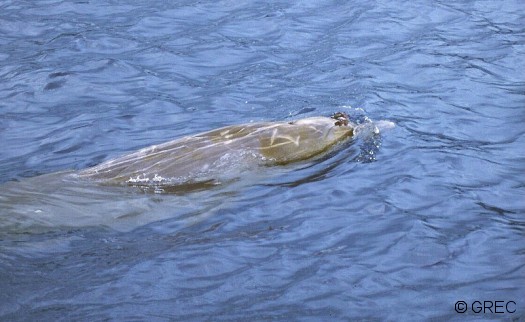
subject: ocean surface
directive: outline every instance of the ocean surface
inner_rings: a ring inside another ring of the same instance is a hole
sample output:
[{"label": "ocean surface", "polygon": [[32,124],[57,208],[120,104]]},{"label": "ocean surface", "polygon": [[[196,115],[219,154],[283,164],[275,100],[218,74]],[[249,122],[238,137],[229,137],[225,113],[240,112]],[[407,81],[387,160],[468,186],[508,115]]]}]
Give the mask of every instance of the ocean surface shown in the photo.
[{"label": "ocean surface", "polygon": [[[525,320],[525,8],[522,0],[494,1],[189,1],[3,1],[0,7],[0,321],[208,321],[491,320]],[[347,112],[355,122],[393,121],[397,126],[378,135],[364,134],[321,160],[264,169],[263,176],[240,168],[237,182],[186,193],[149,193],[130,187],[90,186],[60,181],[60,173],[80,170],[144,147],[231,124],[327,116],[338,111]]]}]

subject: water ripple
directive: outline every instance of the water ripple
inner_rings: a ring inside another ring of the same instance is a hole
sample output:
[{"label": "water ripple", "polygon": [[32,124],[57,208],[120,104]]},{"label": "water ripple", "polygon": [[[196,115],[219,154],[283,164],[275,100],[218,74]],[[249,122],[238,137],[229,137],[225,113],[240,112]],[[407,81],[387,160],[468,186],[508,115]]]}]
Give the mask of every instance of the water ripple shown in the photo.
[{"label": "water ripple", "polygon": [[[515,300],[517,311],[497,318],[523,319],[525,179],[524,175],[525,35],[523,5],[518,1],[408,2],[354,1],[350,4],[323,1],[255,3],[182,1],[153,3],[149,1],[6,1],[0,2],[0,133],[3,145],[0,151],[0,211],[3,227],[15,222],[21,230],[0,230],[0,316],[7,320],[306,320],[449,320],[458,318],[452,307],[457,300]],[[55,171],[84,168],[139,148],[230,124],[289,119],[347,111],[349,105],[363,109],[363,118],[394,121],[397,127],[375,139],[358,138],[339,152],[312,163],[273,169],[230,186],[182,195],[156,195],[128,189],[92,188],[75,185],[54,189]],[[56,222],[51,230],[24,234],[22,226],[37,222]],[[467,320],[497,317],[465,314]],[[52,209],[50,219],[37,210]],[[373,156],[365,160],[363,151]]]}]

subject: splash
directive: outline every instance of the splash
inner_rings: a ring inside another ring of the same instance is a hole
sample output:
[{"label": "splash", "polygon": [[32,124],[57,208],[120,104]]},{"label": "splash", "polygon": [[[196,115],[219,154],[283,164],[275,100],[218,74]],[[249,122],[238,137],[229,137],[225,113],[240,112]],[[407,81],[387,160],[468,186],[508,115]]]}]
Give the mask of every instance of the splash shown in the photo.
[{"label": "splash", "polygon": [[367,114],[363,108],[355,108],[351,106],[342,106],[341,108],[345,110],[349,117],[350,121],[357,125],[355,131],[357,139],[359,143],[360,151],[359,155],[353,160],[357,162],[366,163],[376,161],[377,155],[382,142],[381,133],[394,128],[396,124],[387,120],[373,121]]}]

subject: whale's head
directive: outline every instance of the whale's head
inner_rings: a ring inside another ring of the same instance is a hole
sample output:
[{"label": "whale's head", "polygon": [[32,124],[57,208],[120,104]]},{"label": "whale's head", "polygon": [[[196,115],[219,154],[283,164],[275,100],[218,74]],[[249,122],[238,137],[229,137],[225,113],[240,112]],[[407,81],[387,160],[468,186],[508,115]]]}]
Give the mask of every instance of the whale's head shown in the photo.
[{"label": "whale's head", "polygon": [[249,162],[256,160],[266,165],[280,165],[312,158],[328,150],[337,143],[350,138],[354,135],[354,126],[343,113],[338,113],[331,117],[312,117],[289,122],[269,122],[235,125],[181,138],[131,153],[78,172],[79,177],[112,183],[129,183],[140,185],[157,184],[166,181],[170,184],[182,182],[196,182],[218,177],[231,170],[236,170],[240,167],[249,167],[257,165]]},{"label": "whale's head", "polygon": [[345,113],[337,113],[330,117],[312,117],[298,120],[286,123],[280,123],[273,126],[259,138],[260,146],[260,153],[267,158],[276,163],[281,164],[304,160],[313,157],[326,151],[336,144],[352,137],[354,133],[355,126],[349,120]]}]

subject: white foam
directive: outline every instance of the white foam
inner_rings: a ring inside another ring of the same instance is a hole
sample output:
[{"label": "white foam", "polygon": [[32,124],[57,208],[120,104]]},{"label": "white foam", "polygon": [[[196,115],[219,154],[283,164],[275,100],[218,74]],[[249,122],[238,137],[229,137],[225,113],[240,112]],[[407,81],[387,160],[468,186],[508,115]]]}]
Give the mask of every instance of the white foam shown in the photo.
[{"label": "white foam", "polygon": [[375,124],[375,125],[378,130],[382,132],[388,130],[395,128],[395,123],[391,121],[385,120],[381,120],[373,123]]},{"label": "white foam", "polygon": [[150,179],[148,177],[147,178],[145,173],[142,174],[143,177],[140,176],[142,175],[136,175],[138,176],[134,178],[132,177],[131,176],[127,182],[132,183],[145,183],[149,182]]}]

